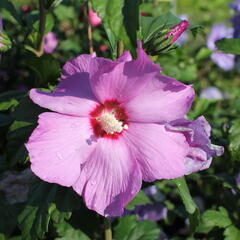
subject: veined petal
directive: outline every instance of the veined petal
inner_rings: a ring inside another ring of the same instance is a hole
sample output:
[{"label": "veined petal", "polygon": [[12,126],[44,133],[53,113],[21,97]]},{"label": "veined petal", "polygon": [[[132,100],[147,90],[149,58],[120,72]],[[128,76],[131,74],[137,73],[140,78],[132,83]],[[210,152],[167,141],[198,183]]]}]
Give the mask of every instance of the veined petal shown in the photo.
[{"label": "veined petal", "polygon": [[146,54],[143,50],[140,42],[139,41],[138,54],[138,59],[130,61],[129,53],[124,53],[126,56],[119,59],[115,63],[111,62],[108,63],[105,59],[96,58],[91,61],[91,65],[90,80],[93,91],[97,99],[102,103],[106,100],[112,99],[116,99],[120,102],[124,102],[138,95],[144,88],[149,81],[155,76],[160,73],[161,69],[158,65],[152,63]]},{"label": "veined petal", "polygon": [[89,120],[85,118],[73,117],[55,113],[47,112],[39,115],[38,127],[33,132],[26,144],[26,147],[29,153],[32,171],[39,177],[45,181],[53,183],[57,183],[64,186],[70,186],[74,184],[80,175],[81,167],[80,168],[81,163],[85,162],[88,157],[94,149],[97,143],[93,137]]},{"label": "veined petal", "polygon": [[76,192],[83,196],[84,199],[88,208],[94,210],[102,215],[109,216],[118,216],[122,215],[124,208],[130,200],[134,197],[141,187],[142,178],[140,170],[136,161],[131,158],[128,148],[122,139],[115,140],[109,139],[99,139],[98,145],[89,158],[82,166],[82,172],[77,182],[73,187]]},{"label": "veined petal", "polygon": [[186,85],[172,78],[160,75],[151,80],[148,84],[140,93],[140,94],[128,102],[124,103],[123,106],[128,116],[130,121],[139,122],[161,122],[174,120],[179,118],[183,118],[190,108],[194,97],[194,90],[190,85]]},{"label": "veined petal", "polygon": [[185,173],[185,168],[184,161],[186,156],[190,149],[188,144],[183,134],[180,133],[170,132],[166,130],[164,125],[154,124],[132,123],[129,126],[128,132],[127,130],[123,136],[125,140],[131,148],[132,158],[136,159],[140,166],[143,177],[143,180],[148,182],[153,181],[157,179],[171,179],[183,176]]},{"label": "veined petal", "polygon": [[30,92],[30,98],[37,104],[45,108],[61,113],[76,116],[87,116],[95,108],[98,103],[91,89],[89,81],[89,68],[90,62],[93,57],[90,55],[82,55],[74,59],[70,60],[64,65],[63,70],[63,74],[61,78],[61,81],[57,87],[53,92],[49,93],[40,91],[36,89],[32,89]]}]

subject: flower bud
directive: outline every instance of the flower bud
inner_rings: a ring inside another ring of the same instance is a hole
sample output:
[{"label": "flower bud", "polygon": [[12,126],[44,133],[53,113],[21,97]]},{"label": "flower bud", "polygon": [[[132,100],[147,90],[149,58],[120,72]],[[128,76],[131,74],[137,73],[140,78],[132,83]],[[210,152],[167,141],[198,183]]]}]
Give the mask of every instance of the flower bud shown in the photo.
[{"label": "flower bud", "polygon": [[100,25],[102,21],[100,17],[98,16],[96,12],[95,12],[91,9],[89,9],[88,15],[90,24],[94,27],[98,26]]},{"label": "flower bud", "polygon": [[146,42],[144,42],[144,48],[147,52],[148,54],[153,56],[158,55],[161,53],[165,53],[176,48],[178,46],[174,45],[176,41],[182,34],[187,28],[189,26],[189,22],[186,20],[182,21],[176,25],[170,28],[166,29],[163,28],[157,32]]},{"label": "flower bud", "polygon": [[188,27],[189,26],[189,22],[186,20],[184,20],[182,21],[178,24],[171,28],[170,27],[171,31],[170,32],[166,34],[166,38],[171,38],[172,36],[171,43],[173,43],[177,41],[177,40]]}]

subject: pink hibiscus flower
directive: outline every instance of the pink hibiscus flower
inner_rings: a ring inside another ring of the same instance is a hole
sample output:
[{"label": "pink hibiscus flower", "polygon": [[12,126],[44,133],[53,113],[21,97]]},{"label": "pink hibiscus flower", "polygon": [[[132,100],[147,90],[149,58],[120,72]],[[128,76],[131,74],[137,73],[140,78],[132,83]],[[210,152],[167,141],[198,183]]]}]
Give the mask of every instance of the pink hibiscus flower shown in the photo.
[{"label": "pink hibiscus flower", "polygon": [[195,121],[186,120],[184,115],[188,112],[194,97],[194,91],[191,86],[185,85],[171,78],[161,75],[161,68],[150,61],[139,42],[137,59],[133,60],[129,52],[125,51],[121,57],[115,61],[84,54],[67,62],[63,68],[63,73],[61,81],[54,91],[50,93],[43,92],[36,89],[30,90],[30,98],[37,104],[55,112],[47,112],[40,114],[37,128],[33,132],[26,146],[29,152],[32,171],[42,179],[48,182],[70,187],[83,197],[88,208],[106,216],[118,216],[122,214],[125,206],[137,193],[141,189],[142,180],[147,182],[159,179],[172,179],[209,167],[212,157],[223,153],[222,147],[212,146],[209,139],[210,127],[203,117]]}]

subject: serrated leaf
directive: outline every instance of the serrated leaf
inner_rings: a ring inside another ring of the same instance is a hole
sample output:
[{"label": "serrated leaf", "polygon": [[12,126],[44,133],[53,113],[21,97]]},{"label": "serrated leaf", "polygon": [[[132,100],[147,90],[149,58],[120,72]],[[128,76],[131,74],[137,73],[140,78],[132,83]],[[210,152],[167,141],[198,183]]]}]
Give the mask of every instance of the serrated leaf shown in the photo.
[{"label": "serrated leaf", "polygon": [[215,43],[219,50],[220,50],[226,53],[231,54],[240,54],[240,39],[228,38],[224,38],[222,39],[215,42],[217,43]]},{"label": "serrated leaf", "polygon": [[28,196],[28,200],[25,207],[19,216],[18,221],[22,231],[23,240],[36,240],[44,237],[45,232],[47,232],[50,219],[52,219],[54,223],[58,224],[62,223],[65,219],[69,219],[72,213],[72,210],[79,208],[81,203],[81,199],[71,188],[67,188],[54,184],[47,183],[40,180],[37,180],[30,188]]},{"label": "serrated leaf", "polygon": [[127,203],[129,204],[125,207],[127,210],[132,210],[136,207],[134,206],[140,205],[144,205],[150,203],[151,203],[151,201],[147,195],[142,191],[139,191],[138,193],[131,202]]},{"label": "serrated leaf", "polygon": [[151,222],[146,220],[139,222],[137,221],[137,217],[135,216],[125,216],[127,217],[120,218],[119,221],[118,225],[114,228],[114,239],[119,240],[151,240],[158,239],[160,235],[160,230],[155,222]]},{"label": "serrated leaf", "polygon": [[214,227],[224,228],[229,226],[230,224],[231,226],[231,220],[226,209],[222,207],[219,207],[219,210],[209,210],[205,211],[202,217],[201,223],[198,229],[196,230],[199,232],[207,233],[211,231]]},{"label": "serrated leaf", "polygon": [[239,229],[234,226],[230,226],[224,230],[224,236],[225,236],[224,240],[239,240],[240,238],[240,229]]},{"label": "serrated leaf", "polygon": [[57,191],[57,185],[46,183],[41,181],[31,187],[29,194],[29,199],[26,206],[21,213],[18,218],[19,225],[22,231],[22,236],[23,240],[36,240],[39,238],[43,238],[46,231],[48,231],[48,225],[52,214],[56,207],[53,202]]}]

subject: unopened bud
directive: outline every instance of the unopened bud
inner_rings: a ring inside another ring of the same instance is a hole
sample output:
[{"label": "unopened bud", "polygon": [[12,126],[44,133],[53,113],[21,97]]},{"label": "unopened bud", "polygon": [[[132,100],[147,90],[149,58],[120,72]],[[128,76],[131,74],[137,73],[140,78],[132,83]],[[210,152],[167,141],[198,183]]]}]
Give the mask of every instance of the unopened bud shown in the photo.
[{"label": "unopened bud", "polygon": [[170,29],[171,31],[166,34],[166,38],[172,38],[171,41],[171,43],[173,43],[177,41],[177,40],[188,27],[189,26],[189,22],[186,20],[181,21],[179,24],[178,24],[171,28]]}]

